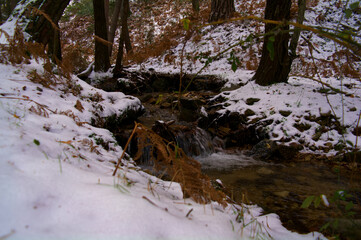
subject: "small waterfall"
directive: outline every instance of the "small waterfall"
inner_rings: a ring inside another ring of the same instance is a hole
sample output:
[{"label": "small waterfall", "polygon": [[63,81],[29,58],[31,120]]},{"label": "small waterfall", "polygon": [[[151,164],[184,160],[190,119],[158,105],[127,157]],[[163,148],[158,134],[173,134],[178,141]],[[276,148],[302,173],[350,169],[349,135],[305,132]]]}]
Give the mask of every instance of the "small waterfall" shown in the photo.
[{"label": "small waterfall", "polygon": [[[205,157],[210,155],[223,149],[225,144],[222,140],[217,137],[213,138],[207,131],[196,126],[187,126],[179,125],[169,126],[173,123],[168,123],[161,121],[157,121],[153,127],[152,130],[160,136],[170,142],[174,142],[178,147],[183,149],[183,150],[188,156],[195,157]],[[139,160],[139,163],[146,166],[151,166],[153,164],[150,158],[150,150],[151,152],[153,147],[149,146],[142,150],[143,154]],[[138,141],[136,136],[132,142],[129,149],[130,153],[134,156],[137,151]]]},{"label": "small waterfall", "polygon": [[206,156],[216,152],[217,149],[223,148],[223,142],[219,139],[213,139],[209,133],[202,129],[198,127],[194,127],[185,131],[178,131],[175,136],[175,139],[179,147],[183,149],[187,155],[192,156]]}]

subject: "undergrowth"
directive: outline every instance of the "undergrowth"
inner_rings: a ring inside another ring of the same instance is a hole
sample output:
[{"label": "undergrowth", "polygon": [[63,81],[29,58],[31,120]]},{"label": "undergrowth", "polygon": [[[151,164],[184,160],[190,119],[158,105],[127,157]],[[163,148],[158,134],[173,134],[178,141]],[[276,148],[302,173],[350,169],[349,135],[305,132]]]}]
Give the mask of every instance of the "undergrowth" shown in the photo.
[{"label": "undergrowth", "polygon": [[[224,193],[214,188],[211,183],[209,177],[201,173],[201,167],[200,163],[186,155],[182,149],[177,146],[174,142],[170,142],[161,137],[151,130],[139,123],[136,123],[135,127],[131,136],[129,139],[124,151],[125,151],[129,143],[134,136],[136,136],[138,150],[134,158],[135,161],[139,160],[142,156],[145,150],[150,148],[149,155],[156,171],[166,172],[173,181],[180,183],[185,198],[190,197],[194,200],[199,203],[205,204],[211,201],[215,201],[224,206],[226,205],[226,197]],[[113,175],[115,175],[117,169],[116,168]],[[121,160],[123,156],[120,157],[119,164]]]},{"label": "undergrowth", "polygon": [[0,34],[5,36],[8,42],[7,44],[0,44],[0,63],[16,65],[26,64],[30,64],[32,59],[38,63],[42,63],[43,67],[41,71],[34,69],[28,73],[28,79],[33,82],[41,85],[46,88],[54,89],[55,86],[61,86],[60,90],[67,94],[70,93],[77,97],[81,93],[82,87],[73,81],[71,74],[73,63],[69,61],[60,61],[52,62],[51,58],[46,53],[46,47],[41,44],[25,40],[22,30],[17,25],[13,36],[9,36],[6,32],[0,29]]}]

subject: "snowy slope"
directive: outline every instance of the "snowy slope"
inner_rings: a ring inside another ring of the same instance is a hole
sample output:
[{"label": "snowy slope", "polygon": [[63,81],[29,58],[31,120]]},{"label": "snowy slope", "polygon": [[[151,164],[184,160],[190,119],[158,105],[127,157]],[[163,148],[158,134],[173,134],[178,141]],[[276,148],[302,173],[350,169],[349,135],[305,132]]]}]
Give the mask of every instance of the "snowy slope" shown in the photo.
[{"label": "snowy slope", "polygon": [[[294,61],[288,84],[276,84],[266,87],[260,87],[251,81],[260,58],[262,41],[238,45],[218,56],[218,54],[243,41],[250,35],[254,36],[263,32],[263,25],[253,21],[238,21],[221,25],[202,27],[198,36],[193,36],[186,44],[182,53],[184,42],[157,58],[150,59],[141,66],[134,66],[134,69],[146,70],[151,68],[158,72],[179,73],[181,68],[181,61],[182,55],[184,60],[183,69],[184,74],[212,74],[217,75],[226,80],[225,89],[239,89],[219,94],[227,100],[219,112],[223,114],[229,111],[244,114],[246,110],[251,110],[255,113],[248,121],[251,125],[256,118],[262,121],[272,121],[267,130],[272,140],[286,144],[298,144],[304,147],[303,152],[324,153],[332,155],[338,152],[342,153],[347,149],[358,147],[360,139],[355,130],[358,126],[361,107],[361,62],[359,58],[352,57],[352,54],[347,55],[345,49],[329,39],[304,31],[301,35],[297,52],[299,57]],[[327,29],[337,29],[341,32],[351,28],[357,33],[352,39],[361,43],[360,13],[353,13],[350,18],[345,18],[344,9],[356,1],[340,0],[325,1],[309,2],[305,17],[305,25]],[[239,15],[263,17],[262,8],[258,8],[264,1],[236,1],[236,9]],[[239,59],[240,63],[236,71],[231,71],[231,53]],[[331,126],[327,126],[319,119],[333,115],[337,120],[331,120]],[[257,98],[261,100],[253,105],[246,105],[247,98]],[[209,56],[214,59],[203,69]],[[345,94],[335,93],[331,88],[347,93]],[[291,112],[286,116],[282,115],[280,111]],[[345,127],[344,131],[338,127],[339,123]]]},{"label": "snowy slope", "polygon": [[[228,205],[225,209],[216,203],[201,205],[189,199],[184,199],[179,184],[163,181],[142,171],[130,160],[123,160],[123,164],[116,177],[112,177],[115,162],[122,153],[122,149],[116,143],[109,131],[93,127],[86,123],[91,118],[92,104],[86,96],[98,93],[105,99],[101,102],[105,115],[124,110],[130,107],[141,107],[139,100],[120,93],[108,93],[95,89],[78,79],[72,79],[84,88],[78,97],[61,92],[61,85],[57,86],[54,90],[43,87],[28,80],[26,76],[33,68],[40,70],[42,66],[34,63],[21,66],[0,65],[0,189],[1,193],[0,204],[0,238],[5,239],[229,239],[248,238],[258,236],[279,239],[316,239],[319,234],[300,235],[288,231],[282,227],[278,217],[274,214],[262,216],[262,210],[256,206],[244,206]],[[96,143],[97,138],[108,142],[109,151]],[[83,113],[74,107],[76,101],[80,101],[84,108]],[[68,116],[60,113],[62,111],[73,111],[73,115]],[[239,215],[241,208],[244,214]],[[113,101],[107,101],[111,97]]]}]

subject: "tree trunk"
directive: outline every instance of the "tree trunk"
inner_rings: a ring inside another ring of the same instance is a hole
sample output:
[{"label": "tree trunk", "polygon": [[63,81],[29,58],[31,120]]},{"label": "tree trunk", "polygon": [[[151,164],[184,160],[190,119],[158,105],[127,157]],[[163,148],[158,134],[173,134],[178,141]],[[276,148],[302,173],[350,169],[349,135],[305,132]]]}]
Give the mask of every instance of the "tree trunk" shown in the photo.
[{"label": "tree trunk", "polygon": [[[48,53],[54,61],[62,59],[61,55],[60,38],[60,31],[58,23],[62,15],[70,0],[39,0],[29,6],[33,8],[31,9],[30,16],[31,21],[30,21],[25,30],[28,33],[32,36],[32,40],[45,45],[48,45]],[[48,17],[51,19],[52,23],[46,18]],[[38,9],[41,12],[37,12]]]},{"label": "tree trunk", "polygon": [[12,0],[10,2],[10,6],[12,12],[14,10],[17,4],[20,0]]},{"label": "tree trunk", "polygon": [[106,20],[106,25],[109,30],[109,0],[104,0],[104,8]]},{"label": "tree trunk", "polygon": [[113,70],[113,75],[115,78],[120,76],[120,75],[122,71],[123,66],[122,65],[124,50],[123,51],[124,41],[123,35],[122,32],[119,39],[118,54],[117,52],[116,64]]},{"label": "tree trunk", "polygon": [[107,27],[106,23],[105,6],[104,0],[93,0],[94,13],[95,39],[95,66],[94,70],[97,72],[107,72],[110,67],[109,48]]},{"label": "tree trunk", "polygon": [[123,0],[122,15],[122,28],[119,40],[119,44],[118,51],[115,68],[114,67],[113,73],[114,77],[116,77],[120,75],[122,70],[122,64],[124,49],[123,51],[124,45],[125,45],[127,52],[130,52],[132,48],[130,43],[129,32],[128,26],[127,19],[130,13],[129,2],[129,0]]},{"label": "tree trunk", "polygon": [[123,6],[123,11],[124,9],[122,16],[122,31],[124,34],[124,42],[127,53],[129,53],[132,51],[132,47],[130,39],[128,24],[128,18],[130,15],[130,11],[129,0],[123,0],[124,5]]},{"label": "tree trunk", "polygon": [[122,3],[123,0],[116,0],[115,5],[114,11],[112,15],[111,23],[108,35],[108,41],[112,43],[109,48],[109,55],[110,57],[112,53],[112,49],[114,41],[115,33],[118,25],[118,21],[120,16],[121,10],[123,4]]},{"label": "tree trunk", "polygon": [[0,24],[4,23],[3,22],[2,9],[2,1],[0,0]]},{"label": "tree trunk", "polygon": [[212,0],[211,8],[211,12],[209,20],[209,22],[214,22],[216,21],[223,20],[231,18],[233,14],[235,11],[234,0]]},{"label": "tree trunk", "polygon": [[[257,84],[265,86],[265,85],[269,85],[274,83],[287,82],[289,73],[291,66],[291,62],[288,51],[289,35],[289,26],[280,26],[272,24],[266,24],[265,29],[265,34],[268,34],[273,31],[276,30],[274,34],[264,37],[262,56],[257,70],[253,78]],[[290,14],[291,0],[267,0],[265,14],[265,19],[276,20],[289,20]]]},{"label": "tree trunk", "polygon": [[192,0],[192,7],[194,12],[197,13],[199,12],[200,8],[199,0]]},{"label": "tree trunk", "polygon": [[9,17],[16,6],[17,4],[20,0],[4,0],[0,1],[0,22],[1,22],[3,18],[2,13],[3,13],[1,8],[4,7],[4,9],[3,9],[6,16],[6,18],[5,19]]},{"label": "tree trunk", "polygon": [[[296,52],[299,38],[301,31],[299,28],[295,28],[291,40],[290,44],[289,49],[291,59],[291,63],[296,57]],[[299,24],[303,24],[305,11],[306,11],[306,0],[298,0],[298,10],[297,23]]]},{"label": "tree trunk", "polygon": [[5,12],[7,16],[10,16],[12,12],[11,5],[11,1],[10,0],[6,0],[5,3]]}]

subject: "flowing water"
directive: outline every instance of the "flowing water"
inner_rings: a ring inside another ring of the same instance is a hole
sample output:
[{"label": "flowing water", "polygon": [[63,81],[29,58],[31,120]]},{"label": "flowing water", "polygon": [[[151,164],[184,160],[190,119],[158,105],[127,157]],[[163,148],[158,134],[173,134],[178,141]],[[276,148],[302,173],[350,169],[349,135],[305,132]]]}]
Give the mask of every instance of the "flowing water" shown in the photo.
[{"label": "flowing water", "polygon": [[[342,218],[339,214],[343,213],[333,206],[329,207],[322,205],[316,209],[313,206],[307,209],[300,208],[302,203],[308,196],[325,194],[330,202],[334,193],[340,190],[348,190],[354,197],[347,200],[354,203],[354,209],[356,212],[355,218],[361,218],[360,200],[361,194],[360,178],[359,174],[353,176],[349,172],[337,171],[322,163],[300,162],[295,162],[287,164],[273,164],[255,160],[242,154],[231,155],[227,154],[218,153],[205,157],[200,157],[196,159],[202,163],[203,172],[214,179],[220,179],[226,188],[227,193],[231,195],[235,201],[259,205],[264,209],[265,213],[269,213],[273,212],[279,215],[283,223],[288,228],[303,233],[311,231],[317,231],[326,223],[335,218]],[[347,225],[339,228],[338,232],[349,231],[347,234],[348,239],[359,239],[360,235],[353,234],[360,234],[361,225],[356,225],[353,230],[347,230]]]},{"label": "flowing water", "polygon": [[[343,167],[331,167],[320,161],[314,162],[308,161],[277,164],[256,160],[239,152],[230,153],[224,149],[224,145],[220,139],[214,139],[205,131],[197,127],[191,128],[188,123],[187,128],[172,128],[173,139],[189,156],[193,156],[201,163],[203,172],[213,179],[220,179],[223,183],[226,193],[236,201],[251,204],[256,204],[263,208],[265,213],[275,213],[279,215],[284,226],[289,229],[302,233],[307,233],[311,231],[318,231],[323,225],[336,219],[340,219],[338,227],[332,232],[327,232],[328,237],[339,233],[342,239],[361,239],[361,174],[357,172],[352,172]],[[177,121],[177,117],[168,110],[162,109],[155,105],[147,104],[147,112],[140,120],[145,125],[151,127],[156,120],[175,120],[177,124],[183,124]],[[330,208],[322,204],[317,208],[311,207],[304,209],[300,207],[303,201],[309,196],[319,196],[325,194],[330,203]],[[332,201],[332,196],[340,190],[347,191],[353,195],[340,203],[339,208]],[[349,221],[350,217],[343,216],[350,211],[355,211],[354,221]],[[351,201],[353,205],[353,210],[345,210],[346,204]],[[145,153],[144,159],[149,158]]]}]

